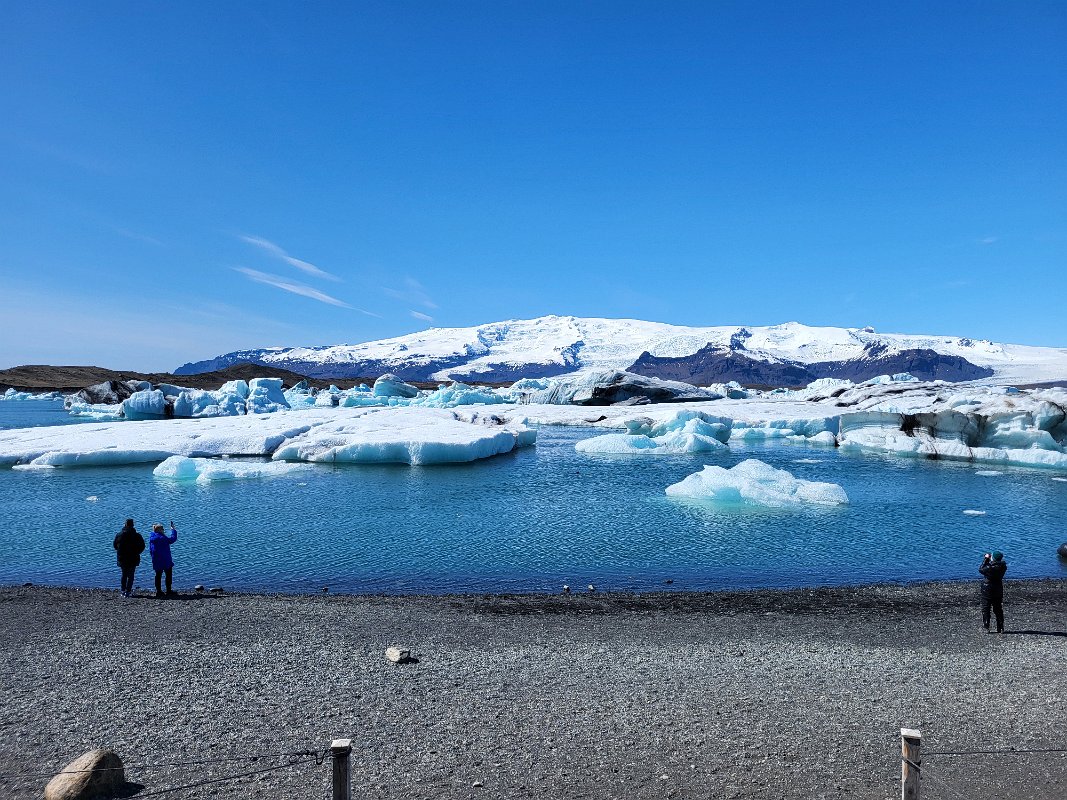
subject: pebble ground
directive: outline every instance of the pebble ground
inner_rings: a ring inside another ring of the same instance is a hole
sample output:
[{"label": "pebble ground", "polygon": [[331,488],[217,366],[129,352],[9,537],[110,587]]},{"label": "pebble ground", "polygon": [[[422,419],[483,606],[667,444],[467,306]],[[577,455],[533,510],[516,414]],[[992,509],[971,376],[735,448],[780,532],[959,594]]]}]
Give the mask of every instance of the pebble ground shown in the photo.
[{"label": "pebble ground", "polygon": [[[1007,585],[1008,634],[987,636],[980,627],[976,584],[937,584],[741,593],[474,597],[238,596],[118,597],[117,592],[36,587],[0,588],[0,798],[39,798],[49,776],[87,749],[112,747],[127,764],[128,791],[138,797],[306,799],[329,798],[329,765],[304,756],[291,766],[277,754],[325,748],[333,738],[352,738],[354,798],[899,798],[899,729],[921,728],[926,751],[1067,748],[1067,581],[1034,581]],[[1067,754],[928,755],[923,761],[923,798],[1061,798],[1067,796]],[[409,648],[416,661],[398,666],[383,658],[390,644]],[[164,790],[269,767],[271,772],[195,787]]]}]

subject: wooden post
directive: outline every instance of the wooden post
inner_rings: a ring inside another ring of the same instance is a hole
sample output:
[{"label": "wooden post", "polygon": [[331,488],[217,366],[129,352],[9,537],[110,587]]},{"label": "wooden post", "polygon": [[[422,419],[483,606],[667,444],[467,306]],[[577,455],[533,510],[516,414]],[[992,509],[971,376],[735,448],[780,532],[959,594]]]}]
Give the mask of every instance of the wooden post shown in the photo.
[{"label": "wooden post", "polygon": [[919,800],[920,796],[921,761],[920,757],[921,735],[920,730],[901,728],[901,800]]},{"label": "wooden post", "polygon": [[352,748],[350,739],[336,739],[331,742],[332,766],[332,800],[351,800],[350,756]]}]

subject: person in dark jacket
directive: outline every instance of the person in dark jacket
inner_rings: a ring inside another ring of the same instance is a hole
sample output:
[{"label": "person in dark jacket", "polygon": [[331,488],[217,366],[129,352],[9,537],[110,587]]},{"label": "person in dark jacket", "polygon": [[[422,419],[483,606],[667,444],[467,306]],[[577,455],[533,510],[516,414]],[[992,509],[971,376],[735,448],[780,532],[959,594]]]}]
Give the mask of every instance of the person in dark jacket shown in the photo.
[{"label": "person in dark jacket", "polygon": [[155,523],[149,542],[149,547],[155,572],[155,584],[157,597],[162,597],[164,593],[161,584],[161,579],[165,574],[166,582],[166,594],[173,594],[172,583],[173,560],[170,548],[178,539],[178,533],[171,520],[171,533],[168,537],[164,532],[164,526],[160,523]]},{"label": "person in dark jacket", "polygon": [[121,592],[123,597],[130,597],[133,589],[135,571],[140,562],[140,554],[145,550],[145,542],[140,533],[136,531],[133,519],[127,519],[124,526],[114,539],[113,546],[117,554],[117,559],[121,572]]},{"label": "person in dark jacket", "polygon": [[991,554],[986,552],[982,563],[979,568],[979,572],[985,577],[982,586],[982,615],[984,628],[989,632],[990,626],[990,613],[991,609],[996,618],[996,633],[1004,633],[1004,617],[1002,605],[1003,597],[1003,579],[1008,564],[1004,561],[1002,552],[996,551]]}]

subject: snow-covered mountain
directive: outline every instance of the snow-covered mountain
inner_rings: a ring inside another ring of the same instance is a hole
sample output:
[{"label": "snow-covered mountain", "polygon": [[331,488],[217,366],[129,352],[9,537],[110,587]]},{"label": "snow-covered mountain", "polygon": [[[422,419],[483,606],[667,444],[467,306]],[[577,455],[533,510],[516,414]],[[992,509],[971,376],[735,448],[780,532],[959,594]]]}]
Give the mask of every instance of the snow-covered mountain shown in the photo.
[{"label": "snow-covered mountain", "polygon": [[279,367],[313,377],[372,377],[391,371],[406,380],[512,381],[525,377],[548,377],[587,368],[625,369],[647,375],[702,384],[736,380],[744,384],[800,385],[820,377],[840,377],[861,380],[877,375],[908,371],[923,379],[970,380],[1023,384],[1067,380],[1067,349],[1004,344],[958,337],[878,333],[870,328],[811,327],[794,322],[764,327],[691,327],[628,319],[583,318],[552,315],[529,320],[513,320],[463,328],[433,328],[408,335],[359,344],[243,350],[179,367],[175,374],[195,374],[247,362]]}]

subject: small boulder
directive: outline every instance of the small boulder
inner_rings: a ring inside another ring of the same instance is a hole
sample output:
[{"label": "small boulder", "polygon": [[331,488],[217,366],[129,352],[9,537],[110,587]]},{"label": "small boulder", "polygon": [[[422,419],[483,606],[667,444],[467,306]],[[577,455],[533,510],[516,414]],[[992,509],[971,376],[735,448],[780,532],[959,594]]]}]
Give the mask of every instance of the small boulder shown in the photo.
[{"label": "small boulder", "polygon": [[395,663],[404,663],[410,660],[410,650],[392,646],[385,650],[385,656],[388,661]]},{"label": "small boulder", "polygon": [[70,763],[47,784],[44,793],[45,800],[100,800],[117,796],[126,784],[123,766],[120,758],[112,750],[98,749],[86,753]]}]

